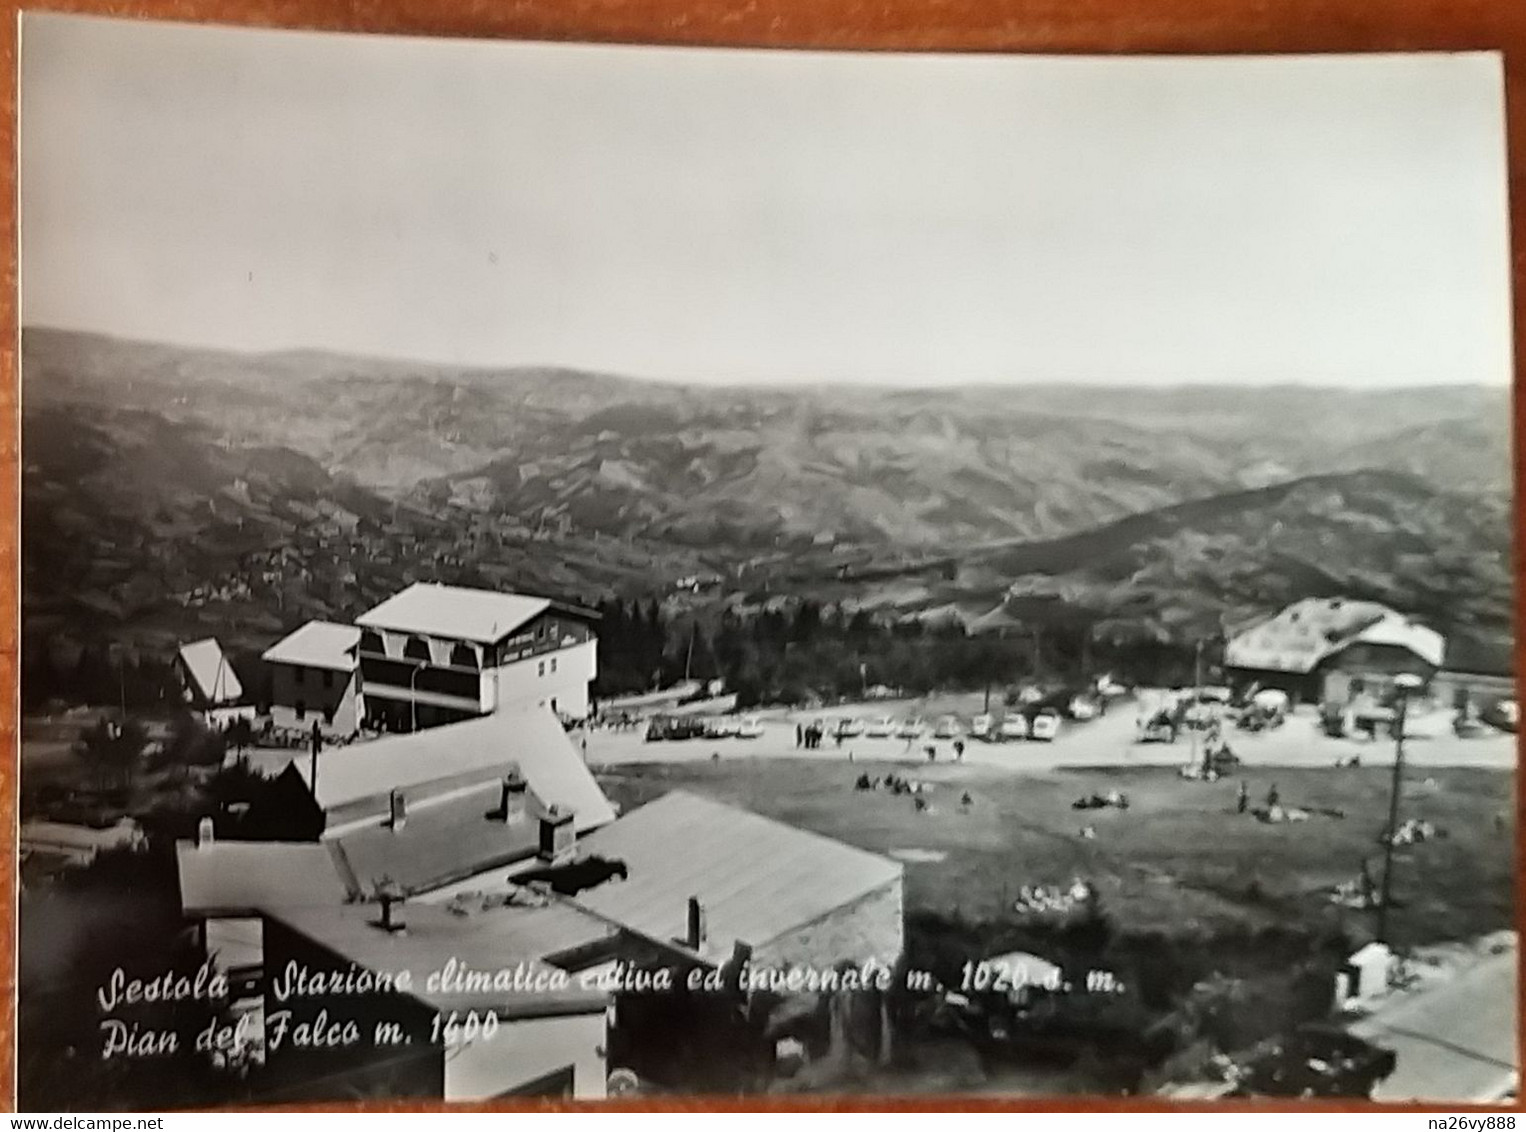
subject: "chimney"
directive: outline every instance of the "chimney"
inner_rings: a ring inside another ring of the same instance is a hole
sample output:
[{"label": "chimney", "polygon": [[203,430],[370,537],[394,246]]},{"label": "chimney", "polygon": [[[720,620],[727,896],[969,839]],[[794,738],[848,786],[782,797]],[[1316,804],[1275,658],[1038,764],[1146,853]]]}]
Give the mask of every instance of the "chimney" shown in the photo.
[{"label": "chimney", "polygon": [[201,818],[198,824],[196,843],[198,847],[212,845],[215,839],[215,822],[209,815]]},{"label": "chimney", "polygon": [[381,891],[378,896],[381,907],[381,918],[377,925],[384,931],[391,933],[406,931],[406,923],[401,908],[403,897],[391,891]]},{"label": "chimney", "polygon": [[502,780],[499,808],[490,816],[511,825],[520,823],[525,818],[526,806],[527,784],[516,763]]},{"label": "chimney", "polygon": [[685,941],[690,950],[699,951],[706,939],[706,916],[704,906],[697,896],[691,896],[688,901],[687,929]]},{"label": "chimney", "polygon": [[572,811],[564,806],[553,804],[546,809],[540,820],[540,838],[539,857],[545,864],[558,865],[568,863],[575,851],[575,837]]},{"label": "chimney", "polygon": [[400,831],[405,827],[407,818],[405,797],[401,790],[395,789],[390,792],[389,799],[389,826],[396,831]]}]

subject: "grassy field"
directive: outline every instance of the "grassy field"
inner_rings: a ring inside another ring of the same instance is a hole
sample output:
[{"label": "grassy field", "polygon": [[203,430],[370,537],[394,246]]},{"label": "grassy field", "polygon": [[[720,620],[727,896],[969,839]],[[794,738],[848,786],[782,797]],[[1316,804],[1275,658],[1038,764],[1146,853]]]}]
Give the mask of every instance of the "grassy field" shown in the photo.
[{"label": "grassy field", "polygon": [[[1067,885],[1077,875],[1096,883],[1108,912],[1123,931],[1213,932],[1266,925],[1340,929],[1356,940],[1371,936],[1374,914],[1340,908],[1328,900],[1329,889],[1356,876],[1365,856],[1375,880],[1382,872],[1381,830],[1387,819],[1390,777],[1386,768],[1257,770],[1248,779],[1252,808],[1260,806],[1274,781],[1283,804],[1341,811],[1345,817],[1315,815],[1306,822],[1270,824],[1236,811],[1237,778],[1208,783],[1184,781],[1170,768],[1059,769],[1018,776],[971,766],[724,758],[717,762],[611,767],[600,777],[611,796],[629,808],[676,788],[692,790],[867,849],[905,858],[908,909],[972,921],[1010,921],[1012,902],[1023,884]],[[1465,938],[1514,925],[1514,785],[1508,772],[1473,768],[1427,769],[1415,771],[1406,781],[1400,817],[1429,820],[1446,836],[1396,850],[1392,941],[1402,946]],[[860,772],[879,777],[890,771],[932,785],[930,810],[916,813],[911,797],[853,789]],[[1117,788],[1129,795],[1129,810],[1072,811],[1073,799]],[[973,805],[959,805],[966,791]]]}]

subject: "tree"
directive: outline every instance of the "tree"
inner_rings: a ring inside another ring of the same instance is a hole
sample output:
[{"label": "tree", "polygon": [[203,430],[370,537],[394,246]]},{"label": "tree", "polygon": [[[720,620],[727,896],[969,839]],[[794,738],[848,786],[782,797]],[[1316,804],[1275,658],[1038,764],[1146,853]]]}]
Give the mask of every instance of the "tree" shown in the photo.
[{"label": "tree", "polygon": [[659,600],[654,598],[650,601],[642,627],[642,632],[640,641],[641,675],[644,681],[653,681],[660,672],[666,649],[666,636]]},{"label": "tree", "polygon": [[49,699],[59,694],[62,684],[55,662],[51,640],[42,636],[35,636],[26,639],[20,676],[22,697],[26,710],[33,711],[41,709]]},{"label": "tree", "polygon": [[81,649],[77,658],[70,690],[73,699],[82,703],[103,703],[114,702],[117,698],[110,666],[101,647],[86,644]]},{"label": "tree", "polygon": [[241,716],[231,724],[226,733],[226,743],[232,746],[235,751],[240,754],[253,743],[253,725],[247,716]]},{"label": "tree", "polygon": [[120,724],[102,718],[82,735],[74,751],[87,765],[99,784],[126,790],[131,788],[144,751],[148,744],[148,736],[142,725],[133,719]]},{"label": "tree", "polygon": [[189,712],[181,712],[172,720],[164,748],[164,762],[180,770],[182,778],[188,777],[192,766],[221,767],[226,755],[226,740],[223,734],[209,727]]}]

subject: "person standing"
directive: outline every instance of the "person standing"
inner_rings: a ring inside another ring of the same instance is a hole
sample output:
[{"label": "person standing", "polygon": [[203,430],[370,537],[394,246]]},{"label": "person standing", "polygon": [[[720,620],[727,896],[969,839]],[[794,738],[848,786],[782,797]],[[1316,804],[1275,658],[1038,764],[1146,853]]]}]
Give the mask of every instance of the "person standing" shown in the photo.
[{"label": "person standing", "polygon": [[1244,814],[1247,810],[1249,797],[1248,786],[1245,780],[1242,780],[1237,791],[1236,801],[1237,813]]},{"label": "person standing", "polygon": [[797,749],[803,747],[804,735],[802,724],[797,723],[795,730],[795,740]]}]

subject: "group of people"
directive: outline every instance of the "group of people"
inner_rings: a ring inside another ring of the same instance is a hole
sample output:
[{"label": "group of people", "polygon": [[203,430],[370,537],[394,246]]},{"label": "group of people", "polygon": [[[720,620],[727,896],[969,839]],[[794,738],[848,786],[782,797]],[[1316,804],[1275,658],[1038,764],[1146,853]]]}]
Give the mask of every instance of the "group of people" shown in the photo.
[{"label": "group of people", "polygon": [[1017,899],[1014,903],[1014,910],[1020,913],[1034,914],[1068,912],[1091,903],[1096,895],[1093,884],[1077,876],[1067,888],[1052,885],[1022,886]]},{"label": "group of people", "polygon": [[[954,741],[952,745],[956,761],[962,762],[965,746],[963,739]],[[932,762],[936,761],[938,750],[936,744],[926,744],[923,749],[928,761]]]},{"label": "group of people", "polygon": [[1085,810],[1107,808],[1115,808],[1123,810],[1129,809],[1129,801],[1127,795],[1115,789],[1104,795],[1094,793],[1081,797],[1072,803],[1072,809],[1079,810]]},{"label": "group of people", "polygon": [[[929,808],[926,795],[931,793],[932,788],[923,783],[910,780],[892,773],[882,777],[871,777],[866,773],[861,773],[855,782],[855,790],[860,791],[875,791],[884,789],[898,796],[912,796],[916,812],[926,812]],[[959,802],[960,811],[967,811],[974,805],[974,800],[970,792],[964,791]]]},{"label": "group of people", "polygon": [[892,773],[882,777],[871,778],[867,773],[862,773],[855,782],[855,789],[862,791],[885,789],[896,795],[919,795],[927,788],[922,783],[909,780]]}]

